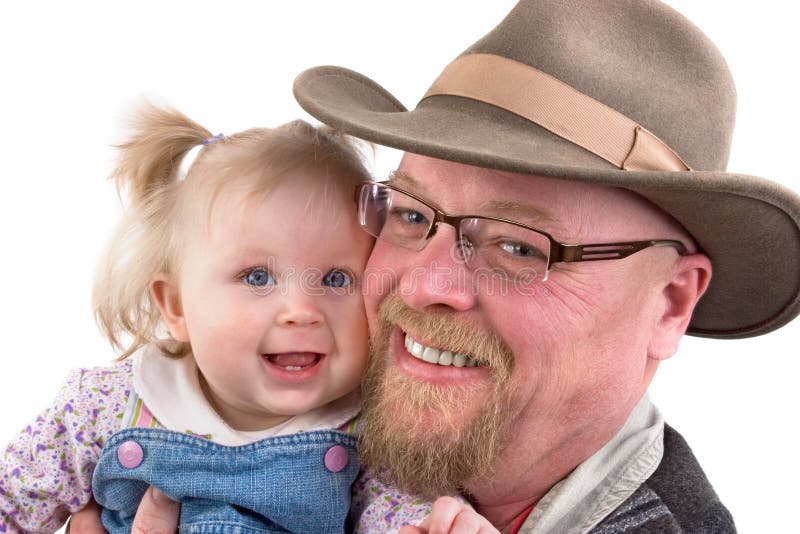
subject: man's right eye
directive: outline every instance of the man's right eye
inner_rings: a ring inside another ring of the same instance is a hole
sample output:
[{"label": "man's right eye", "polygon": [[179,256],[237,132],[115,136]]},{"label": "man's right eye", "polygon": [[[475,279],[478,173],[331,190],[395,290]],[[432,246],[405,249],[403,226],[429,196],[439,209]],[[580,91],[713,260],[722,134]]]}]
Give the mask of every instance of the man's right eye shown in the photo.
[{"label": "man's right eye", "polygon": [[241,278],[244,283],[253,287],[263,287],[273,285],[275,284],[275,280],[271,273],[270,273],[265,269],[257,268],[251,270],[244,274]]}]

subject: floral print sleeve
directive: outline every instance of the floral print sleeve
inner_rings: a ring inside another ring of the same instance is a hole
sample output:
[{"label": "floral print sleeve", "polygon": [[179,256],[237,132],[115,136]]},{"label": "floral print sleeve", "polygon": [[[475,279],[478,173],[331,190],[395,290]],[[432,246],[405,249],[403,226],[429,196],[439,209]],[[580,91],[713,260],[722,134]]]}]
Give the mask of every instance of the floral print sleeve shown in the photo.
[{"label": "floral print sleeve", "polygon": [[0,533],[25,532],[54,532],[64,523],[68,515],[84,507],[91,495],[91,479],[94,467],[104,443],[119,427],[130,391],[131,377],[131,363],[123,362],[112,367],[76,370],[71,372],[51,406],[26,427],[2,454],[0,466]]},{"label": "floral print sleeve", "polygon": [[[353,485],[350,517],[355,526],[354,533],[359,534],[366,534],[378,532],[387,533],[395,533],[404,525],[419,525],[431,512],[432,502],[403,492],[395,487],[385,484],[368,471],[363,471]],[[469,504],[461,495],[455,495],[456,499],[463,503]]]}]

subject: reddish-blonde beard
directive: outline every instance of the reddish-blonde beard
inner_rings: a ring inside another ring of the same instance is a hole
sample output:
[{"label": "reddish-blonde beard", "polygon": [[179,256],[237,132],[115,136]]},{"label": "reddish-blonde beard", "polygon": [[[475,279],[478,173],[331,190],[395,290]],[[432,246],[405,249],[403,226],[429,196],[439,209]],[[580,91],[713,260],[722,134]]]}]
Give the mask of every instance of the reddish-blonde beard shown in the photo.
[{"label": "reddish-blonde beard", "polygon": [[[384,479],[411,493],[430,498],[463,490],[465,482],[487,479],[492,475],[494,462],[506,443],[513,416],[510,410],[509,378],[513,367],[513,355],[505,343],[493,332],[486,332],[448,313],[438,312],[421,313],[408,307],[397,296],[388,296],[380,306],[377,329],[372,338],[371,358],[362,386],[364,406],[362,411],[359,450],[363,463]],[[389,363],[391,336],[395,325],[424,337],[436,346],[488,361],[490,381],[466,386],[433,384],[393,372]]]}]

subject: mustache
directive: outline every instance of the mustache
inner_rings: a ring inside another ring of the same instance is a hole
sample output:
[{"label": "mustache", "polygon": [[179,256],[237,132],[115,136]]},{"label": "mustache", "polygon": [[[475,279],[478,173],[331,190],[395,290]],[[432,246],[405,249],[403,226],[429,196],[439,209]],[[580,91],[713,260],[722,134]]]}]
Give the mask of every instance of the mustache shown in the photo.
[{"label": "mustache", "polygon": [[380,333],[377,338],[388,339],[393,325],[439,348],[488,362],[488,367],[497,380],[506,381],[513,370],[514,360],[512,351],[501,337],[491,328],[487,328],[465,319],[453,312],[428,310],[421,312],[408,306],[397,295],[388,295],[378,307],[378,326]]}]

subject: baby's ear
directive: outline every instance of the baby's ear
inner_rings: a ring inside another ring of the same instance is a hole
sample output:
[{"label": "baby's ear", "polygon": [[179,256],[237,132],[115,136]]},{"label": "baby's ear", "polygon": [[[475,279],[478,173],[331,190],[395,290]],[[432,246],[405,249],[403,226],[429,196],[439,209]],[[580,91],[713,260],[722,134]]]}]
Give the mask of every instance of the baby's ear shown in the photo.
[{"label": "baby's ear", "polygon": [[171,276],[165,273],[159,273],[150,285],[150,292],[172,337],[177,341],[184,342],[189,342],[188,329],[187,331],[186,322],[183,312],[179,288]]}]

